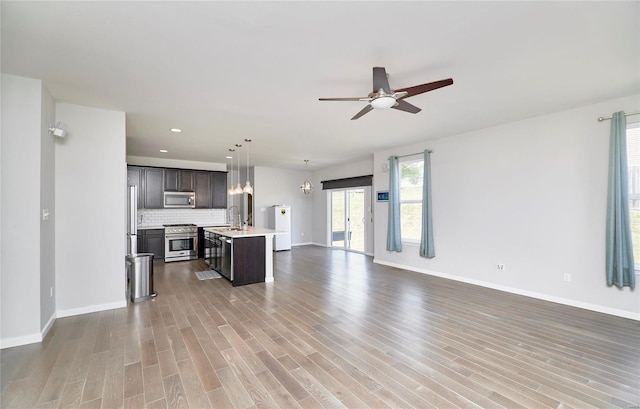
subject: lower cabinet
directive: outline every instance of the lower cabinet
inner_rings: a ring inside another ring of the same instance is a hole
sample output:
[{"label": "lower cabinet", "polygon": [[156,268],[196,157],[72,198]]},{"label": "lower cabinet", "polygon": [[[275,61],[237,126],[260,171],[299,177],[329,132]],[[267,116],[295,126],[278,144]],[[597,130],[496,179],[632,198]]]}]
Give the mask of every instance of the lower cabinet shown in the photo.
[{"label": "lower cabinet", "polygon": [[205,241],[207,241],[209,249],[209,254],[207,258],[211,269],[215,270],[223,276],[231,281],[233,286],[240,286],[249,284],[265,282],[266,270],[266,260],[265,237],[261,236],[243,237],[231,238],[213,233],[205,232]]},{"label": "lower cabinet", "polygon": [[233,287],[249,284],[265,282],[265,236],[254,237],[235,238],[232,240],[233,246],[232,257],[233,279],[232,283]]},{"label": "lower cabinet", "polygon": [[147,229],[138,231],[138,253],[154,253],[154,261],[164,262],[165,248],[164,229]]}]

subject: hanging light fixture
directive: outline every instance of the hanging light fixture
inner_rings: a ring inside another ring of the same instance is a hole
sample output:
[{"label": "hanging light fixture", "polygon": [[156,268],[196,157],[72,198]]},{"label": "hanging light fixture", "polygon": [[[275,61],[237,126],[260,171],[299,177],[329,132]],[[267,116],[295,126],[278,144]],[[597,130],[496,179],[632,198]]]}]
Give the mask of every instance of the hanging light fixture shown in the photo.
[{"label": "hanging light fixture", "polygon": [[240,183],[240,157],[239,159],[240,148],[243,146],[239,144],[236,144],[238,155],[238,165],[237,163],[238,169],[238,179],[237,184],[234,190],[234,194],[242,194],[243,192],[243,190]]},{"label": "hanging light fixture", "polygon": [[243,191],[248,194],[253,194],[253,188],[250,183],[249,178],[249,147],[248,143],[252,142],[252,140],[250,139],[243,139],[246,143],[246,155],[247,161],[246,159],[247,165],[247,178]]},{"label": "hanging light fixture", "polygon": [[231,154],[228,158],[231,159],[231,173],[230,171],[231,176],[231,180],[230,187],[228,190],[228,194],[232,196],[235,195],[235,190],[233,186],[233,152],[235,152],[235,149],[230,148],[229,150]]},{"label": "hanging light fixture", "polygon": [[[300,187],[301,191],[305,194],[310,194],[313,188],[313,186],[311,182],[306,179],[305,180],[301,186]],[[308,169],[308,164],[309,160],[304,159],[305,165],[305,169]]]}]

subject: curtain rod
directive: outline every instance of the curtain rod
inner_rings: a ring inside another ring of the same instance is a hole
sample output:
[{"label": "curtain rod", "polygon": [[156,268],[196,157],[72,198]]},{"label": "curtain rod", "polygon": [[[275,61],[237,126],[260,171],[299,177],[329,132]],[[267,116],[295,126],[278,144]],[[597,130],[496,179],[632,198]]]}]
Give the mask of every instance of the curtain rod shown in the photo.
[{"label": "curtain rod", "polygon": [[[611,120],[612,118],[612,116],[605,117],[601,116],[600,118],[599,116],[597,120],[600,122],[607,120]],[[640,115],[640,112],[633,112],[631,113],[627,113],[626,112],[625,117],[627,116]]]},{"label": "curtain rod", "polygon": [[[412,154],[398,155],[392,155],[392,156],[396,156],[399,158],[407,157],[417,155],[422,154],[425,152],[423,151],[424,152],[410,153]],[[434,150],[427,150],[428,153],[434,153]],[[388,159],[392,157],[390,156],[390,157]]]}]

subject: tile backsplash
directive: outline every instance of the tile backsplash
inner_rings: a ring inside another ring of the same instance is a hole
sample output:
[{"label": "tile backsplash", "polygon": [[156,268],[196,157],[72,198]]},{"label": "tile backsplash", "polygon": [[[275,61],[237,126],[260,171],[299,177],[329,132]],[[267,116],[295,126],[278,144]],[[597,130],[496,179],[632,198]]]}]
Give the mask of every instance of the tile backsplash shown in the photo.
[{"label": "tile backsplash", "polygon": [[162,226],[163,224],[190,223],[196,224],[201,226],[206,225],[214,225],[227,224],[227,209],[138,209],[138,227]]}]

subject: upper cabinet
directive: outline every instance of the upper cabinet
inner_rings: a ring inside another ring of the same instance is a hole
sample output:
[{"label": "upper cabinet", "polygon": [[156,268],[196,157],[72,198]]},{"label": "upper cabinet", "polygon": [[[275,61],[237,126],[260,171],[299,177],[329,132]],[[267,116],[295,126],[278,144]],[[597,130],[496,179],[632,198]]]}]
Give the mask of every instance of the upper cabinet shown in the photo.
[{"label": "upper cabinet", "polygon": [[195,208],[226,209],[227,205],[227,173],[219,171],[192,170],[133,166],[127,166],[127,185],[138,185],[138,208],[157,209],[164,208],[164,192],[195,192]]},{"label": "upper cabinet", "polygon": [[212,199],[211,178],[211,172],[207,171],[194,171],[193,174],[194,174],[195,208],[211,208]]},{"label": "upper cabinet", "polygon": [[164,169],[164,191],[193,192],[194,190],[194,170],[174,169]]},{"label": "upper cabinet", "polygon": [[211,207],[217,209],[227,209],[227,174],[224,172],[211,172],[211,194],[212,200]]},{"label": "upper cabinet", "polygon": [[164,207],[163,190],[163,169],[159,168],[145,168],[144,187],[144,208],[151,209],[159,209]]},{"label": "upper cabinet", "polygon": [[137,208],[157,209],[163,208],[163,169],[128,166],[127,169],[127,182],[128,186],[134,185],[138,186],[138,193]]}]

